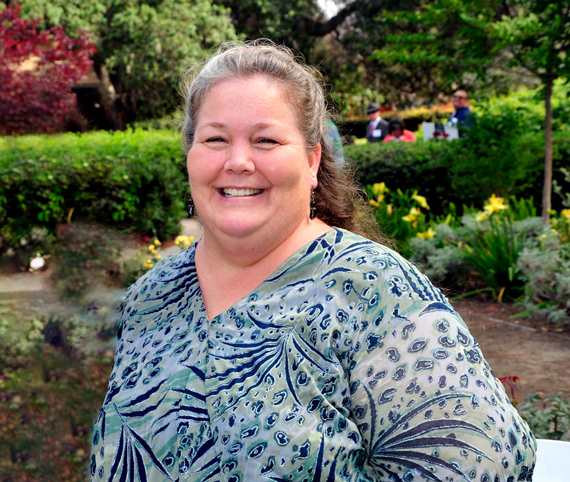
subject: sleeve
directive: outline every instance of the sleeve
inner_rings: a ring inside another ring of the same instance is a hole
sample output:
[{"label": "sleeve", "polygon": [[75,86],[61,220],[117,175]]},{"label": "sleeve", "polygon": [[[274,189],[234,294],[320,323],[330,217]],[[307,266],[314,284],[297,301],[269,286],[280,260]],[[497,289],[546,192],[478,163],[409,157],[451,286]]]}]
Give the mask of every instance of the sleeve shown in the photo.
[{"label": "sleeve", "polygon": [[360,431],[369,462],[375,468],[379,480],[413,481],[417,480],[486,482],[531,480],[535,462],[536,442],[527,425],[509,401],[501,384],[495,377],[464,322],[449,303],[427,279],[400,257],[392,268],[380,274],[375,285],[367,286],[370,298],[379,300],[374,307],[369,303],[358,333],[349,345],[354,347],[346,367],[349,372],[352,416]]}]

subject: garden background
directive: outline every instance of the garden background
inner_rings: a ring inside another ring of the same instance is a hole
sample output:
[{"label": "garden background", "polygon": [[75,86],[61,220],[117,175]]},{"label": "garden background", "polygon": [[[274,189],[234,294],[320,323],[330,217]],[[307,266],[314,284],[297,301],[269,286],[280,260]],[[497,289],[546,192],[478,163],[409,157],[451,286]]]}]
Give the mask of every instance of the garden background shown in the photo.
[{"label": "garden background", "polygon": [[[188,183],[178,127],[182,113],[179,82],[183,70],[211,54],[222,41],[267,37],[292,48],[321,71],[340,133],[357,141],[343,150],[381,228],[394,239],[394,246],[441,287],[463,315],[511,397],[538,437],[570,440],[570,385],[565,375],[570,369],[570,67],[570,6],[567,2],[434,0],[397,2],[389,0],[350,1],[204,0],[95,0],[89,3],[67,0],[0,1],[0,384],[0,481],[77,481],[89,478],[91,429],[104,396],[113,359],[118,305],[126,287],[164,256],[189,246],[200,234],[199,224],[187,218]],[[422,140],[421,122],[445,122],[452,110],[448,96],[459,88],[468,90],[477,121],[459,141]],[[419,137],[416,143],[365,144],[366,107],[371,100],[381,103],[384,118],[401,117]]]}]

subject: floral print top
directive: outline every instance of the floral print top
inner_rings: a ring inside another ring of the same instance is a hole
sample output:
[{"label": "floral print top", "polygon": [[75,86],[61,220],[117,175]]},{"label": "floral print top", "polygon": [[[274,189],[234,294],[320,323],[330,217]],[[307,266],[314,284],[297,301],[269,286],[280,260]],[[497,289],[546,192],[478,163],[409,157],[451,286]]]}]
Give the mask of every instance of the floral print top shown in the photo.
[{"label": "floral print top", "polygon": [[531,480],[536,456],[536,440],[509,401],[461,318],[441,293],[419,271],[393,251],[347,231],[334,229],[297,251],[259,287],[223,313],[208,321],[196,273],[193,247],[163,261],[129,289],[123,304],[119,340],[108,392],[94,430],[90,471],[93,481],[211,481],[244,482],[263,481],[465,481],[490,482]]}]

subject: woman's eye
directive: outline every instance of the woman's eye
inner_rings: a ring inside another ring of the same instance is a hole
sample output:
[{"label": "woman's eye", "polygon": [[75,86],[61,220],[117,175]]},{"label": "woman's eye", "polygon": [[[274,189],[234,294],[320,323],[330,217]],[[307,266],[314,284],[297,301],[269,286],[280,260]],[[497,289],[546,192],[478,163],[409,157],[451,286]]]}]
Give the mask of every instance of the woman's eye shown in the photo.
[{"label": "woman's eye", "polygon": [[278,144],[278,142],[272,139],[268,138],[263,138],[258,141],[259,143],[268,144]]},{"label": "woman's eye", "polygon": [[224,139],[220,137],[211,137],[206,140],[206,142],[214,142],[212,143],[220,142],[224,142]]}]

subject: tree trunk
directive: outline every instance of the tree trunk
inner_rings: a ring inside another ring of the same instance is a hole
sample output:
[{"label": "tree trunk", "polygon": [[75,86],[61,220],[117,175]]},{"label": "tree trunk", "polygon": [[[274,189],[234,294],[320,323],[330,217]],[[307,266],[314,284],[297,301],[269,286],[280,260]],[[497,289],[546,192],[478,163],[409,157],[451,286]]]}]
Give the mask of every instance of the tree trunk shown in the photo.
[{"label": "tree trunk", "polygon": [[105,114],[110,124],[114,130],[125,130],[126,126],[124,121],[124,117],[120,111],[117,101],[117,95],[113,84],[111,81],[108,70],[105,64],[96,62],[94,66],[96,72],[101,82],[101,85],[98,90],[99,92],[101,103],[105,112]]},{"label": "tree trunk", "polygon": [[551,99],[553,83],[553,78],[549,77],[546,81],[545,86],[545,146],[544,169],[544,179],[542,205],[542,220],[545,225],[549,225],[550,221],[551,199],[553,168],[552,124],[552,112]]}]

